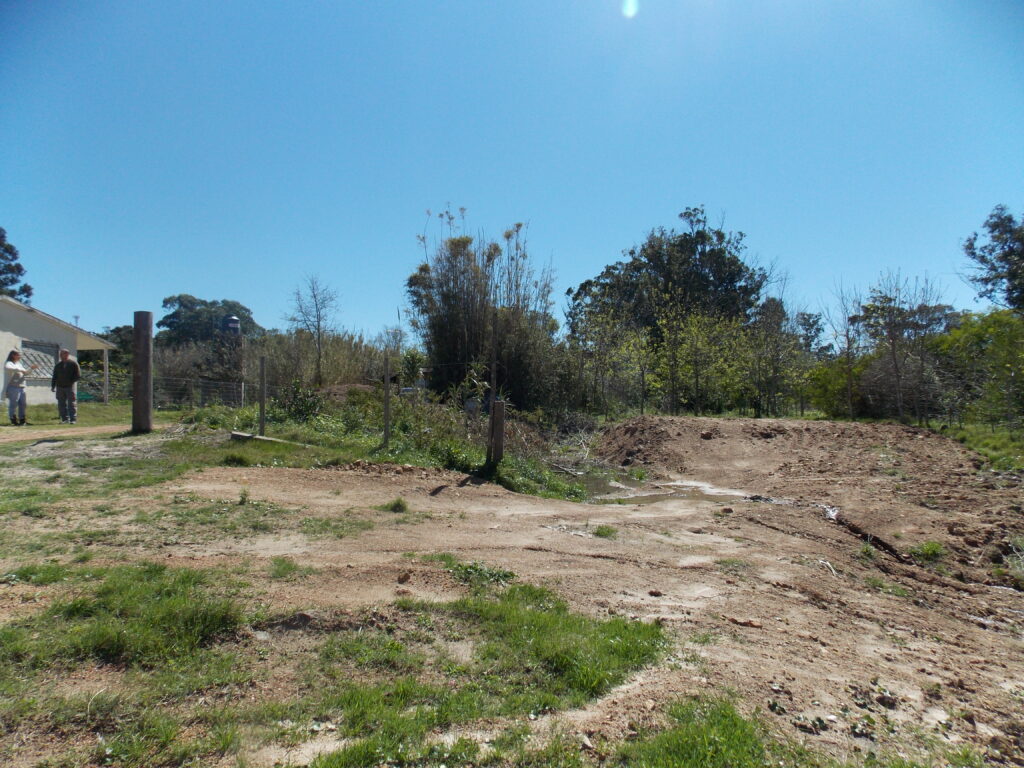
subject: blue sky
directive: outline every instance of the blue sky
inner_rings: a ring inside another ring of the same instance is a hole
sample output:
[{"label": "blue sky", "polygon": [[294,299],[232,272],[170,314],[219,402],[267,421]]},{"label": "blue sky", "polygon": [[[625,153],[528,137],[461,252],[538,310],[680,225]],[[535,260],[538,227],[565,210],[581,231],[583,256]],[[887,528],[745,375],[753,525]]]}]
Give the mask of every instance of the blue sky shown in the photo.
[{"label": "blue sky", "polygon": [[956,307],[972,307],[973,291],[957,276],[967,268],[959,245],[999,202],[1024,214],[1024,2],[795,0],[568,0],[560,2],[462,0],[351,2],[130,1],[80,2],[5,0],[0,12],[0,224],[20,251],[37,307],[94,329],[129,323],[135,309],[161,313],[161,299],[179,293],[241,301],[265,327],[283,327],[294,288],[313,274],[340,293],[339,326],[375,335],[405,306],[404,282],[422,256],[415,236],[425,230],[425,209],[465,206],[471,230],[495,237],[516,220],[528,223],[530,251],[556,269],[558,293],[597,273],[657,226],[673,227],[682,208],[703,203],[714,221],[747,234],[748,255],[789,275],[784,297],[795,307],[817,310],[837,284],[867,286],[886,268],[935,279]]}]

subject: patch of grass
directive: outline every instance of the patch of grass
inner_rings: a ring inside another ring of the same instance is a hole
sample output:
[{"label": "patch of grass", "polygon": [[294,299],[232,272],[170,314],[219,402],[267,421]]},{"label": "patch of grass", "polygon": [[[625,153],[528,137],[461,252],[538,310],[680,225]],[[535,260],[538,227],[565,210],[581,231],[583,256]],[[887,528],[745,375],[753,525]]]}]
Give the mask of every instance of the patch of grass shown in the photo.
[{"label": "patch of grass", "polygon": [[1024,588],[1024,537],[1014,537],[1010,543],[1010,552],[1005,558],[1006,569],[1020,588]]},{"label": "patch of grass", "polygon": [[402,514],[409,512],[409,506],[406,500],[401,497],[397,497],[397,498],[375,508],[381,511]]},{"label": "patch of grass", "polygon": [[[630,671],[655,660],[665,643],[659,626],[615,619],[600,621],[570,613],[563,602],[546,590],[526,585],[516,585],[443,604],[406,601],[398,606],[404,611],[429,616],[446,633],[473,638],[473,659],[459,664],[445,658],[444,654],[429,656],[410,652],[392,631],[347,632],[323,648],[329,665],[356,663],[382,674],[398,675],[387,683],[357,685],[346,681],[352,676],[339,674],[308,712],[333,717],[340,735],[357,741],[338,751],[316,759],[312,765],[322,768],[386,764],[399,765],[475,764],[478,746],[470,741],[457,741],[454,745],[427,744],[427,733],[484,718],[520,716],[576,706],[620,683]],[[540,749],[526,749],[528,729],[515,727],[496,743],[497,755],[517,766],[581,765],[578,745],[555,738]],[[428,679],[437,679],[437,671],[444,671],[443,684],[426,683],[408,675],[423,671]]]},{"label": "patch of grass", "polygon": [[[241,624],[242,611],[234,601],[209,594],[204,573],[188,569],[174,570],[152,563],[108,569],[97,581],[70,598],[58,600],[40,616],[0,627],[0,664],[34,668],[51,664],[90,660],[115,664],[155,666],[188,654],[233,631]],[[83,574],[70,571],[65,572],[64,579]]]},{"label": "patch of grass", "polygon": [[583,485],[567,481],[547,468],[539,461],[516,456],[506,456],[497,469],[492,479],[504,487],[515,492],[550,498],[554,498],[575,501],[585,501],[587,494]]},{"label": "patch of grass", "polygon": [[593,534],[595,537],[607,539],[613,539],[617,538],[618,530],[610,525],[603,524],[598,526],[594,529]]},{"label": "patch of grass", "polygon": [[84,569],[74,568],[58,563],[46,563],[23,566],[0,577],[0,581],[11,584],[18,583],[27,583],[42,586],[72,580],[90,580],[102,576],[104,569]]},{"label": "patch of grass", "polygon": [[737,558],[723,558],[715,561],[715,564],[725,573],[733,575],[740,575],[752,567],[750,563],[744,560]]},{"label": "patch of grass", "polygon": [[[79,401],[76,419],[78,427],[92,426],[123,425],[127,431],[132,420],[132,409],[130,401],[120,401],[107,404],[92,402]],[[29,405],[26,412],[27,421],[33,426],[62,428],[67,429],[67,437],[74,437],[76,428],[72,426],[61,427],[58,411],[55,404]],[[162,425],[172,423],[178,419],[180,414],[176,411],[156,410],[153,415],[155,425]]]},{"label": "patch of grass", "polygon": [[337,538],[349,537],[373,528],[374,524],[369,520],[351,515],[349,509],[343,517],[322,518],[312,517],[303,519],[300,524],[300,531],[304,534],[314,538],[331,536]]},{"label": "patch of grass", "polygon": [[865,562],[872,562],[876,559],[877,551],[870,543],[864,543],[860,548],[857,554],[857,558]]},{"label": "patch of grass", "polygon": [[718,637],[716,634],[709,632],[703,632],[697,633],[689,637],[688,642],[699,645],[710,645],[718,641]]},{"label": "patch of grass", "polygon": [[291,558],[283,556],[271,557],[271,564],[269,575],[270,579],[282,580],[286,580],[296,576],[307,575],[315,572],[315,568],[301,566]]},{"label": "patch of grass", "polygon": [[941,561],[946,555],[946,551],[940,543],[935,541],[925,541],[908,549],[908,553],[916,562],[927,564],[935,564]]},{"label": "patch of grass", "polygon": [[1006,427],[993,427],[985,425],[968,424],[961,428],[955,428],[945,433],[986,458],[993,469],[1007,471],[1024,471],[1024,433],[1018,430],[1012,431]]},{"label": "patch of grass", "polygon": [[513,581],[516,577],[514,573],[504,569],[490,567],[478,562],[461,562],[455,556],[448,553],[440,553],[423,557],[426,562],[439,562],[459,581],[475,589],[489,589],[496,586],[503,586]]},{"label": "patch of grass", "polygon": [[343,660],[352,662],[358,666],[391,671],[403,674],[416,671],[424,665],[422,656],[412,653],[398,640],[379,630],[357,630],[334,635],[324,644],[320,651],[320,661],[328,664]]},{"label": "patch of grass", "polygon": [[204,500],[191,496],[176,496],[170,504],[149,507],[137,512],[132,522],[137,525],[144,525],[166,532],[187,532],[190,537],[210,536],[219,533],[229,534],[266,533],[278,530],[289,523],[289,517],[293,511],[269,502],[246,500],[245,505],[228,501]]},{"label": "patch of grass", "polygon": [[894,584],[887,583],[881,578],[872,576],[865,579],[865,582],[870,588],[882,593],[899,597],[911,597],[911,592],[904,587]]},{"label": "patch of grass", "polygon": [[723,700],[697,699],[673,705],[667,712],[673,724],[665,731],[632,744],[626,744],[619,749],[619,765],[630,768],[676,768],[681,765],[690,768],[761,768],[769,763],[770,752],[765,745],[762,729],[754,722],[741,716],[729,702]]}]

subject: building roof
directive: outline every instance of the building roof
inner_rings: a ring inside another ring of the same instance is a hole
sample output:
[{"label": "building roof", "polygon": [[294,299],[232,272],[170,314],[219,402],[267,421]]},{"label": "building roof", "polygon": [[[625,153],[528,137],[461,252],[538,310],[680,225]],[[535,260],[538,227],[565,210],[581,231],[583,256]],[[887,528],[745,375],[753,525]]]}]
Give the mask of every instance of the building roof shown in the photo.
[{"label": "building roof", "polygon": [[24,304],[8,296],[0,295],[0,301],[27,313],[34,314],[64,329],[74,332],[76,336],[76,347],[77,351],[88,350],[116,349],[116,345],[54,316],[30,306]]}]

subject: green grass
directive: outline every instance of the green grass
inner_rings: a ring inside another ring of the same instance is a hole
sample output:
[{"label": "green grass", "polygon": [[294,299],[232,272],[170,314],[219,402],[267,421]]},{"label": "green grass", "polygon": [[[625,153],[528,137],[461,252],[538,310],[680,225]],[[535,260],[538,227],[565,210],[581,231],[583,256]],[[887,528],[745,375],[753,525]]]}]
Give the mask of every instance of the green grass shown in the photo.
[{"label": "green grass", "polygon": [[207,577],[201,572],[187,569],[171,570],[159,564],[144,564],[139,566],[124,566],[106,570],[65,568],[63,572],[40,569],[20,569],[30,579],[41,579],[41,583],[52,583],[57,580],[79,579],[88,582],[80,593],[57,601],[40,616],[22,623],[14,623],[0,629],[0,664],[34,667],[88,660],[127,665],[154,665],[188,654],[237,629],[242,621],[242,610],[230,599],[209,596],[204,588]]},{"label": "green grass", "polygon": [[616,539],[619,531],[613,526],[605,524],[601,524],[594,529],[593,534],[596,537],[606,539]]},{"label": "green grass", "polygon": [[300,532],[312,538],[331,537],[338,538],[345,538],[373,528],[374,525],[372,521],[352,515],[351,510],[347,510],[342,516],[326,518],[310,517],[304,518],[300,524]]},{"label": "green grass", "polygon": [[941,561],[945,557],[946,553],[945,549],[939,542],[933,541],[925,541],[908,549],[908,553],[913,559],[919,563],[928,564],[935,564]]},{"label": "green grass", "polygon": [[440,563],[447,570],[459,581],[469,586],[475,590],[485,590],[497,586],[504,586],[517,578],[513,572],[499,568],[491,567],[479,562],[461,562],[451,553],[439,553],[422,557],[424,561]]},{"label": "green grass", "polygon": [[912,593],[905,588],[899,585],[887,583],[881,578],[872,576],[865,579],[865,582],[868,587],[882,593],[899,597],[910,597]]},{"label": "green grass", "polygon": [[408,502],[404,499],[399,497],[385,504],[376,507],[379,511],[390,512],[398,514],[403,514],[409,512],[409,507]]},{"label": "green grass", "polygon": [[150,504],[136,512],[132,522],[145,525],[158,531],[186,533],[191,537],[200,538],[212,535],[273,532],[291,524],[291,517],[294,511],[269,502],[247,500],[244,504],[227,501],[202,500],[190,495],[174,496],[170,504]]},{"label": "green grass", "polygon": [[301,566],[291,558],[282,556],[271,557],[271,563],[269,573],[269,578],[277,580],[286,580],[300,576],[306,576],[316,573],[316,569],[306,566]]},{"label": "green grass", "polygon": [[946,434],[985,457],[995,470],[1020,471],[1024,470],[1024,433],[1018,430],[1014,432],[1005,427],[999,426],[994,428],[989,426],[974,424],[970,424],[949,430]]},{"label": "green grass", "polygon": [[673,705],[668,712],[672,724],[666,730],[634,744],[624,745],[619,752],[619,765],[631,768],[676,768],[682,766],[689,768],[762,768],[769,763],[770,752],[765,743],[762,730],[756,723],[741,716],[730,702],[719,700],[697,699]]},{"label": "green grass", "polygon": [[[236,655],[222,651],[217,645],[230,640],[243,623],[242,606],[216,588],[210,573],[151,564],[94,568],[47,563],[21,567],[4,577],[59,591],[50,607],[35,615],[0,626],[0,733],[32,727],[50,733],[85,733],[82,744],[98,744],[65,753],[66,764],[99,764],[131,768],[184,764],[200,755],[224,754],[232,749],[231,729],[212,729],[196,739],[187,733],[189,717],[175,711],[174,701],[204,690],[237,686],[250,680],[247,672],[236,665]],[[100,665],[121,682],[89,693],[57,693],[51,681],[56,670],[66,670],[81,664]],[[58,738],[53,754],[55,759],[61,746]],[[0,746],[0,761],[8,755]]]},{"label": "green grass", "polygon": [[[428,732],[482,719],[522,716],[577,706],[621,683],[629,672],[654,661],[666,643],[658,626],[616,619],[601,621],[573,614],[553,593],[537,587],[518,584],[447,603],[399,602],[399,609],[418,624],[431,623],[437,636],[470,640],[475,651],[468,662],[456,662],[433,647],[415,651],[401,641],[399,630],[350,631],[329,640],[322,650],[316,674],[329,676],[337,687],[319,686],[326,691],[317,703],[307,702],[307,715],[332,717],[342,736],[358,740],[348,747],[313,761],[317,768],[387,764],[414,765],[473,764],[479,747],[469,740],[454,748],[425,744]],[[534,753],[522,748],[522,733],[501,745],[522,756],[517,765],[545,765],[558,755],[578,756],[578,745],[569,750],[555,743]],[[386,675],[380,683],[352,684],[349,670],[352,665]],[[445,673],[436,684],[438,670]]]},{"label": "green grass", "polygon": [[[79,402],[76,419],[78,426],[92,426],[123,425],[126,429],[130,428],[132,420],[132,407],[130,401],[117,401],[106,405],[95,402]],[[30,405],[26,411],[26,419],[31,426],[42,427],[54,427],[66,429],[69,437],[74,436],[75,425],[61,425],[56,404]],[[166,425],[178,420],[180,413],[174,410],[168,411],[156,410],[153,414],[154,425]]]}]

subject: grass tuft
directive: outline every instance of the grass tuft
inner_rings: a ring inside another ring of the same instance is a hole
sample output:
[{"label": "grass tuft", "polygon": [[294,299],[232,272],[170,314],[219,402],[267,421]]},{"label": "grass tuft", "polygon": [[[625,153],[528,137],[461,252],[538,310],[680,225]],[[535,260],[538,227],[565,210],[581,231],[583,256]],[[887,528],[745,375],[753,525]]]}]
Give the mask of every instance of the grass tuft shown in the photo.
[{"label": "grass tuft", "polygon": [[380,511],[390,512],[398,514],[403,514],[409,511],[409,506],[406,500],[401,497],[397,497],[397,498],[385,504],[381,505],[376,508]]},{"label": "grass tuft", "polygon": [[940,543],[935,541],[925,541],[918,545],[913,546],[909,548],[908,553],[916,561],[920,563],[933,564],[940,562],[946,556],[946,551]]}]

